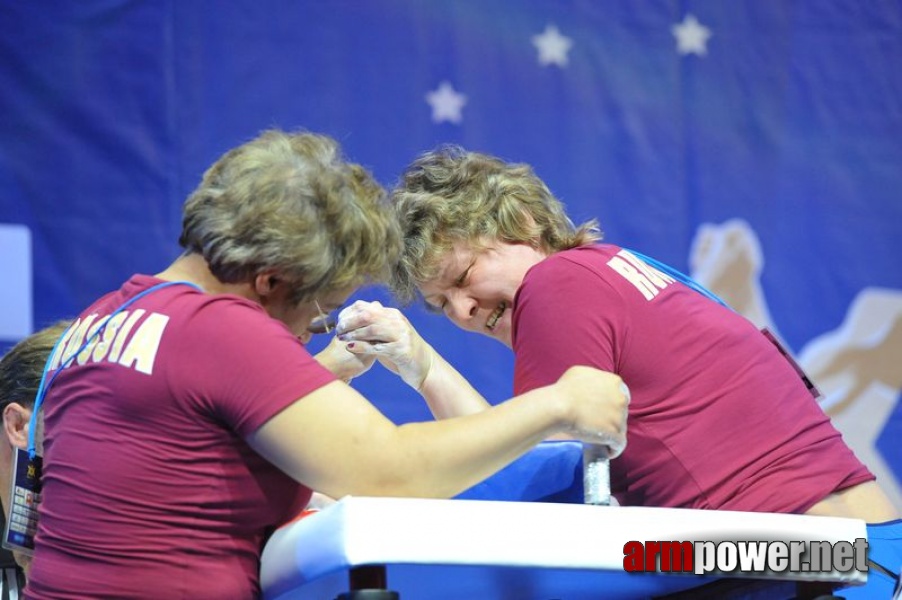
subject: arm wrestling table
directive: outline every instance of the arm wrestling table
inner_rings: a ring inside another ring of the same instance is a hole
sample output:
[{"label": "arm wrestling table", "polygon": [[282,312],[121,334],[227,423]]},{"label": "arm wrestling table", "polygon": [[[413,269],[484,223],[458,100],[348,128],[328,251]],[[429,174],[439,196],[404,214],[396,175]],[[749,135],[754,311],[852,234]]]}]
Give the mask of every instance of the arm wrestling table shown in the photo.
[{"label": "arm wrestling table", "polygon": [[532,502],[347,497],[328,508],[281,528],[269,539],[262,555],[261,584],[265,600],[333,599],[354,589],[381,588],[397,592],[402,600],[555,600],[743,597],[766,586],[765,598],[817,597],[838,585],[865,583],[867,574],[859,571],[811,573],[730,574],[711,576],[677,573],[628,573],[623,570],[624,544],[629,541],[854,541],[868,536],[861,520],[797,515],[641,507],[610,507]]}]

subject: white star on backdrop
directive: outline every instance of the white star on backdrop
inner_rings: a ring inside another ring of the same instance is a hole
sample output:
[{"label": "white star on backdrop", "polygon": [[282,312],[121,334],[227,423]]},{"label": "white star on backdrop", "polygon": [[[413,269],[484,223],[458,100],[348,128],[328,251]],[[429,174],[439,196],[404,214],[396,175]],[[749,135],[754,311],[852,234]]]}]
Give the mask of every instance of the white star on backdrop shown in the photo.
[{"label": "white star on backdrop", "polygon": [[571,39],[561,34],[555,25],[547,25],[543,33],[532,36],[532,42],[539,52],[538,60],[540,65],[544,65],[555,64],[564,68],[568,63],[568,53],[573,44]]},{"label": "white star on backdrop", "polygon": [[676,38],[678,51],[680,55],[693,54],[704,56],[707,52],[706,44],[712,33],[708,28],[700,24],[694,15],[688,13],[681,23],[671,27],[671,31]]},{"label": "white star on backdrop", "polygon": [[431,91],[426,94],[426,100],[432,108],[432,121],[436,123],[447,121],[457,124],[462,123],[462,110],[467,101],[467,96],[454,90],[453,86],[448,81],[443,81],[435,91]]}]

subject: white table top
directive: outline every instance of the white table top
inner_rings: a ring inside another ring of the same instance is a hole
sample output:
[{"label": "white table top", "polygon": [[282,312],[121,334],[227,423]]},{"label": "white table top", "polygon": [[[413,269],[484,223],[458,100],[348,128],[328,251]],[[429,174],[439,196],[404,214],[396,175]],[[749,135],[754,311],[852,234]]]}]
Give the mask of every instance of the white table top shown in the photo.
[{"label": "white table top", "polygon": [[[267,543],[262,557],[261,583],[266,600],[321,598],[329,600],[348,589],[347,569],[363,565],[386,565],[389,589],[400,592],[402,600],[454,598],[543,598],[596,599],[602,589],[606,598],[642,598],[677,591],[712,581],[713,577],[666,573],[633,574],[623,571],[624,545],[629,541],[824,541],[832,543],[868,538],[863,520],[779,514],[638,507],[600,507],[575,504],[488,501],[347,497],[318,513],[280,528]],[[782,572],[767,574],[766,579],[864,583],[867,574],[855,571],[808,574]]]}]

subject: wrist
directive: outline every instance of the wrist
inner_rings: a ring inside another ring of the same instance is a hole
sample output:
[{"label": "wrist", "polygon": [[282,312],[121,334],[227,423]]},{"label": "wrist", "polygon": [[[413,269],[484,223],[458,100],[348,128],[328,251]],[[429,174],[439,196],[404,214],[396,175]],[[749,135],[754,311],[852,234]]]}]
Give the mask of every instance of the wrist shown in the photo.
[{"label": "wrist", "polygon": [[335,376],[346,384],[350,384],[353,379],[360,374],[358,370],[352,368],[346,364],[340,364],[330,369]]},{"label": "wrist", "polygon": [[339,360],[327,347],[313,358],[329,371],[337,378],[348,383],[360,373],[353,365],[349,365],[347,361]]},{"label": "wrist", "polygon": [[421,369],[421,373],[417,380],[407,383],[418,392],[422,393],[422,391],[430,375],[433,371],[435,360],[435,352],[429,344],[424,344],[425,348],[426,356],[421,362],[426,364],[425,369]]},{"label": "wrist", "polygon": [[553,430],[552,435],[566,432],[570,432],[574,430],[576,421],[576,411],[573,400],[573,396],[566,390],[567,385],[559,381],[549,385],[547,389],[550,396],[548,404],[551,412],[552,426]]}]

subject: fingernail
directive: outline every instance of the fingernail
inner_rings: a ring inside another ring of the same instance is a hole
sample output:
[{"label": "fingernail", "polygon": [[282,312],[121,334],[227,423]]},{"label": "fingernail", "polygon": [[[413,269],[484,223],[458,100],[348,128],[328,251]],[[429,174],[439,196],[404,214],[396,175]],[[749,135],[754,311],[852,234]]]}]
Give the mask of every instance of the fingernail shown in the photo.
[{"label": "fingernail", "polygon": [[347,344],[347,348],[351,349],[355,347],[355,343],[353,342],[351,342]]},{"label": "fingernail", "polygon": [[347,334],[339,334],[337,338],[341,341],[347,341],[348,337]]}]

